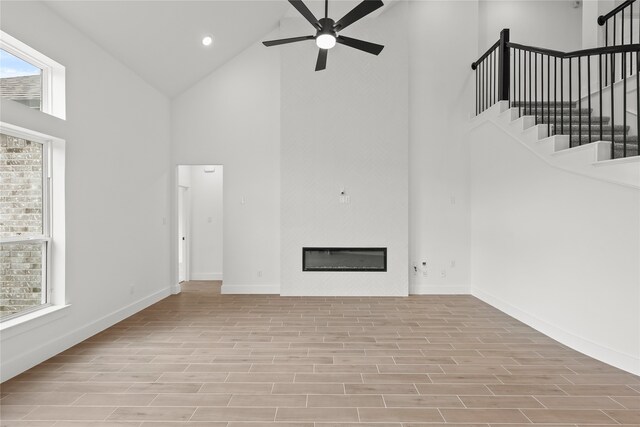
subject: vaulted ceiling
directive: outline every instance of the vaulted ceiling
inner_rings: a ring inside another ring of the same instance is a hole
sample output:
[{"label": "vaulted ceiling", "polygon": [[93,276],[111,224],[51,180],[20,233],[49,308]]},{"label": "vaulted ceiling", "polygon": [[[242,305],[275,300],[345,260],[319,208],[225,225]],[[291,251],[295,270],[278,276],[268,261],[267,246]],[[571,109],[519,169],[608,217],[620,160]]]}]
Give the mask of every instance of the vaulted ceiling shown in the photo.
[{"label": "vaulted ceiling", "polygon": [[[170,97],[176,96],[251,45],[264,38],[268,33],[276,28],[283,17],[303,18],[286,0],[115,0],[43,0],[51,9],[156,88]],[[329,0],[329,16],[338,20],[362,0]],[[324,15],[324,0],[303,0],[318,19]],[[370,15],[366,19],[377,16],[398,0],[385,0],[385,6]],[[203,37],[209,34],[215,37],[213,46],[204,47],[201,42]],[[314,29],[309,25],[309,34],[314,34]]]},{"label": "vaulted ceiling", "polygon": [[[228,1],[115,1],[68,1],[46,0],[47,5],[112,55],[133,70],[149,83],[170,97],[177,95],[275,28],[290,6],[286,0]],[[200,43],[206,33],[215,37],[214,45],[206,48]]]}]

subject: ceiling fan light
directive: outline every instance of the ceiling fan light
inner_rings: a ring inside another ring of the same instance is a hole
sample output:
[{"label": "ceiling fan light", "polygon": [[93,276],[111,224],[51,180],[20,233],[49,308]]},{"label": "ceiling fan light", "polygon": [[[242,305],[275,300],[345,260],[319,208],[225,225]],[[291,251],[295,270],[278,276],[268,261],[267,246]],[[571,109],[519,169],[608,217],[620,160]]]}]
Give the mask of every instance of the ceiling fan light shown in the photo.
[{"label": "ceiling fan light", "polygon": [[324,49],[330,49],[334,47],[336,43],[336,39],[333,35],[329,34],[322,34],[316,37],[316,44],[319,48]]}]

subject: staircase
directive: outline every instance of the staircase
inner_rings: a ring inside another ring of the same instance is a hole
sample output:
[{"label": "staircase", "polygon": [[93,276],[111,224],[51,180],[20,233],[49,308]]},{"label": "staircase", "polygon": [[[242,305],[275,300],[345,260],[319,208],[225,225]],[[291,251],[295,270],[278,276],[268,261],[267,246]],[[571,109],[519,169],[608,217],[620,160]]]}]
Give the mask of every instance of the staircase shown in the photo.
[{"label": "staircase", "polygon": [[[526,102],[520,101],[511,103],[511,107],[517,108],[520,116],[535,116],[535,124],[548,124],[548,135],[569,135],[569,148],[575,147],[598,141],[613,141],[613,159],[640,155],[638,135],[629,135],[630,126],[625,126],[617,124],[613,126],[613,138],[610,117],[594,115],[593,109],[583,108],[579,109],[576,102],[555,103],[543,102]],[[591,118],[591,125],[588,124]],[[602,128],[600,121],[602,119]]]},{"label": "staircase", "polygon": [[[534,115],[536,108],[533,103],[530,111],[521,105],[516,102],[499,101],[480,114],[471,119],[469,129],[472,149],[477,151],[479,147],[489,147],[498,144],[508,144],[510,153],[516,152],[518,146],[525,148],[551,167],[602,181],[640,190],[640,157],[638,153],[638,142],[636,136],[627,136],[627,156],[623,156],[623,128],[614,127],[614,149],[612,154],[611,135],[604,135],[601,141],[599,137],[599,116],[593,115],[586,109],[582,109],[581,119],[587,121],[581,128],[587,132],[582,136],[583,144],[578,144],[580,134],[576,135],[572,142],[573,133],[577,131],[580,118],[577,117],[578,108],[571,102],[556,110],[551,109],[551,123],[548,119],[548,105],[539,103],[538,115]],[[592,121],[592,139],[589,143],[588,120],[591,115]],[[566,133],[560,133],[560,117],[564,118]],[[556,133],[552,123],[554,111],[558,122]],[[569,111],[573,125],[569,136]],[[603,129],[612,130],[607,121],[608,128],[604,128],[607,117],[603,117]],[[500,151],[489,151],[494,156],[499,155]],[[541,113],[544,106],[544,118]],[[564,109],[564,116],[559,115]],[[511,137],[505,139],[505,134]],[[518,168],[517,163],[512,166]]]}]

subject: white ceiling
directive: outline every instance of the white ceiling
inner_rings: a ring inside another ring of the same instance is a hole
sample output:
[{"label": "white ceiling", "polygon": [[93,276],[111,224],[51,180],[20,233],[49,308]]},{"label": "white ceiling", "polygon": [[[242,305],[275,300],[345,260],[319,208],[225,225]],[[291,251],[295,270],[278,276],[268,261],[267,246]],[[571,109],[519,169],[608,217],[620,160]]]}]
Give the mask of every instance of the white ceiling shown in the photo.
[{"label": "white ceiling", "polygon": [[[149,83],[170,97],[176,96],[275,28],[290,6],[286,0],[230,1],[141,1],[70,1],[46,0],[46,4],[53,10],[116,58],[132,69]],[[214,45],[206,48],[200,43],[205,34],[212,34],[215,38]]]},{"label": "white ceiling", "polygon": [[[170,97],[176,96],[251,45],[264,39],[269,32],[277,27],[283,17],[302,17],[286,0],[128,0],[45,0],[45,4],[116,58],[133,70],[149,83]],[[362,0],[329,0],[329,16],[337,21]],[[318,19],[324,15],[324,2],[320,0],[303,0]],[[212,34],[215,39],[213,46],[205,47],[201,44],[202,36]],[[397,1],[386,0],[386,6],[371,14],[368,18],[376,16]],[[310,26],[307,34],[282,34],[283,38],[314,33],[314,29]]]}]

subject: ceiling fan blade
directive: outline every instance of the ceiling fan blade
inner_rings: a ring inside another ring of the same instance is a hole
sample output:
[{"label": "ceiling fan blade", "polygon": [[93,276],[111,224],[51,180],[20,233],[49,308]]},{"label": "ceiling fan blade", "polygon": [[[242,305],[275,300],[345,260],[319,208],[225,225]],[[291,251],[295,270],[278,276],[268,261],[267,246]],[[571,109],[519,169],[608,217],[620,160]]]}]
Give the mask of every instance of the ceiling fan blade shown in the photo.
[{"label": "ceiling fan blade", "polygon": [[340,31],[355,22],[381,7],[383,6],[383,2],[380,0],[364,0],[342,18],[334,24],[334,31]]},{"label": "ceiling fan blade", "polygon": [[289,38],[266,41],[261,42],[266,46],[272,46],[290,43],[308,40],[314,39],[316,37],[312,35],[308,35],[310,36],[305,36]]},{"label": "ceiling fan blade", "polygon": [[325,70],[326,66],[328,50],[329,49],[319,49],[319,52],[316,65],[315,71]]},{"label": "ceiling fan blade", "polygon": [[323,29],[318,20],[303,2],[302,0],[288,0],[298,11],[301,14],[318,30]]},{"label": "ceiling fan blade", "polygon": [[347,37],[343,36],[337,36],[336,42],[350,47],[364,51],[371,54],[377,55],[383,50],[384,46],[357,39]]}]

